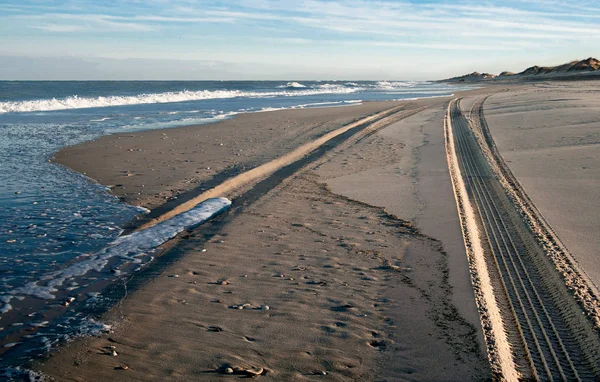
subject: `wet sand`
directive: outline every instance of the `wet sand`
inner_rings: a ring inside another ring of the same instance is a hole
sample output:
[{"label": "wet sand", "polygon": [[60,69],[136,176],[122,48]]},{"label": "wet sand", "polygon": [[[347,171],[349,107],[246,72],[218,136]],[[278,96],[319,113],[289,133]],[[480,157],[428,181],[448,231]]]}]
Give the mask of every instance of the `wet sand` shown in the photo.
[{"label": "wet sand", "polygon": [[104,185],[111,187],[111,191],[127,203],[152,209],[190,189],[196,189],[211,180],[249,169],[282,155],[304,143],[351,122],[399,104],[398,102],[373,102],[354,106],[332,108],[302,109],[242,114],[232,119],[216,123],[141,132],[108,135],[93,141],[62,149],[55,156],[54,161],[86,175]]}]

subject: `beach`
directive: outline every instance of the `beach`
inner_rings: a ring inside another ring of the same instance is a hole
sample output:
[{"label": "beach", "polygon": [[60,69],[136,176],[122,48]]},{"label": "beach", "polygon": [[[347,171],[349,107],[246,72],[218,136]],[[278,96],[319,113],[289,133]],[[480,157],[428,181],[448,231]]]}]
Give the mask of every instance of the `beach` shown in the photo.
[{"label": "beach", "polygon": [[[119,378],[124,380],[176,378],[220,379],[228,366],[265,368],[269,379],[311,379],[322,373],[332,380],[354,379],[363,380],[392,377],[437,380],[449,375],[485,380],[490,374],[448,175],[440,124],[447,98],[387,103],[368,103],[358,106],[248,114],[218,124],[144,132],[131,137],[109,136],[58,152],[56,160],[107,184],[124,184],[112,189],[129,202],[152,208],[157,200],[198,187],[177,177],[210,179],[205,163],[223,163],[213,170],[218,174],[231,165],[250,167],[276,157],[317,136],[356,119],[395,106],[416,112],[373,133],[348,138],[282,179],[280,183],[246,200],[250,185],[228,195],[235,201],[231,213],[213,228],[201,226],[169,246],[163,257],[178,251],[178,260],[107,313],[105,319],[116,324],[109,337],[74,341],[39,366],[42,371],[59,379]],[[142,195],[126,192],[144,183]],[[116,347],[117,357],[106,356],[110,345]],[[153,184],[159,176],[176,182]],[[149,147],[166,154],[149,156]],[[232,137],[219,127],[240,132]],[[102,157],[103,166],[84,164],[97,162]],[[131,154],[148,158],[137,162]],[[210,145],[197,145],[209,138]],[[237,207],[235,195],[243,200]]]},{"label": "beach", "polygon": [[[450,99],[461,98],[460,106],[469,119],[480,104],[501,155],[537,208],[577,262],[573,266],[593,283],[597,282],[590,243],[594,228],[596,178],[593,153],[596,99],[591,95],[596,82],[553,82],[546,84],[500,84],[447,97],[341,107],[246,114],[214,124],[108,136],[60,151],[54,160],[100,181],[126,202],[152,209],[150,220],[247,170],[273,163],[313,141],[355,121],[358,125],[305,155],[225,192],[233,202],[231,210],[161,246],[160,267],[149,266],[119,303],[102,315],[101,321],[111,325],[110,332],[99,337],[87,337],[65,344],[34,368],[59,380],[146,380],[187,379],[220,380],[229,376],[274,380],[488,380],[507,370],[501,362],[515,363],[511,376],[529,373],[500,350],[516,337],[499,338],[494,325],[511,325],[506,317],[492,325],[479,314],[488,308],[478,293],[485,289],[499,296],[498,282],[473,288],[473,259],[466,255],[467,234],[457,209],[443,127]],[[554,164],[540,165],[549,156],[578,171],[563,171]],[[576,233],[589,238],[578,246],[572,226],[583,225]],[[148,218],[129,224],[132,231],[149,222]],[[537,133],[543,127],[555,135]],[[368,116],[379,116],[373,120],[360,124]],[[498,308],[506,314],[500,298]],[[569,220],[564,216],[580,211]]]},{"label": "beach", "polygon": [[233,173],[242,172],[290,151],[303,143],[314,139],[356,119],[381,111],[397,104],[392,102],[373,102],[358,106],[289,110],[240,114],[234,119],[208,124],[162,130],[152,130],[132,133],[107,135],[91,142],[63,149],[55,155],[54,161],[84,174],[111,188],[111,192],[128,203],[151,209],[163,204],[171,198],[191,189],[195,189],[213,178],[223,179]]},{"label": "beach", "polygon": [[87,0],[49,4],[33,0],[8,0],[1,5],[0,106],[0,381],[215,381],[245,379],[272,381],[600,381],[600,111],[599,8],[594,0],[572,5],[561,1],[317,0],[283,3],[272,1],[139,1],[115,3]]}]

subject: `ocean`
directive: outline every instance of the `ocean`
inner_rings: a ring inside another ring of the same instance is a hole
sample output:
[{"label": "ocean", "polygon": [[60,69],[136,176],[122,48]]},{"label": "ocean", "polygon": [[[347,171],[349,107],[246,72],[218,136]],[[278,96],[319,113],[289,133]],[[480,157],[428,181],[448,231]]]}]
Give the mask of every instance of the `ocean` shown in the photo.
[{"label": "ocean", "polygon": [[0,81],[0,368],[6,373],[15,373],[14,368],[45,352],[56,344],[74,337],[108,329],[80,309],[61,309],[77,294],[80,308],[98,303],[105,287],[125,277],[127,272],[114,272],[115,265],[132,263],[131,267],[119,267],[133,272],[152,261],[152,248],[137,248],[138,253],[114,253],[110,260],[94,262],[121,238],[121,227],[136,215],[147,212],[125,204],[107,192],[106,188],[86,177],[49,161],[54,153],[64,147],[109,134],[214,122],[242,113],[294,108],[337,107],[378,100],[394,100],[446,96],[466,88],[431,82],[396,81],[128,81]]}]

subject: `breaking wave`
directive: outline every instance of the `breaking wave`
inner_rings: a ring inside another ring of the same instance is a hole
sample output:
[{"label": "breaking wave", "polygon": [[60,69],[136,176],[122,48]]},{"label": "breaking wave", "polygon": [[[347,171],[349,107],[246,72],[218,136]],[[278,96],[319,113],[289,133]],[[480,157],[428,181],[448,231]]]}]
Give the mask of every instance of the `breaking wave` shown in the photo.
[{"label": "breaking wave", "polygon": [[[329,82],[307,85],[293,81],[279,86],[270,91],[235,90],[189,90],[155,93],[148,93],[133,95],[114,95],[94,97],[88,97],[75,95],[62,98],[51,98],[35,100],[13,101],[0,102],[0,114],[7,113],[38,112],[73,109],[96,108],[146,104],[152,104],[171,103],[217,99],[248,98],[266,98],[308,96],[327,94],[348,94],[365,91],[386,92],[418,87],[422,85],[430,85],[430,82],[410,81],[383,81],[367,83],[363,82]],[[100,122],[104,120],[95,120],[92,122]]]},{"label": "breaking wave", "polygon": [[306,88],[306,86],[298,82],[289,82],[285,85],[278,86],[278,88]]},{"label": "breaking wave", "polygon": [[256,92],[236,90],[210,90],[188,91],[143,94],[132,96],[115,96],[85,97],[73,96],[60,99],[55,98],[38,100],[0,102],[0,113],[23,112],[32,112],[105,107],[143,104],[170,103],[214,99],[243,98],[268,98],[294,96],[306,96],[322,94],[349,94],[357,91],[359,89],[335,85],[334,86],[320,87],[312,89],[306,88],[292,91],[284,90],[268,92]]}]

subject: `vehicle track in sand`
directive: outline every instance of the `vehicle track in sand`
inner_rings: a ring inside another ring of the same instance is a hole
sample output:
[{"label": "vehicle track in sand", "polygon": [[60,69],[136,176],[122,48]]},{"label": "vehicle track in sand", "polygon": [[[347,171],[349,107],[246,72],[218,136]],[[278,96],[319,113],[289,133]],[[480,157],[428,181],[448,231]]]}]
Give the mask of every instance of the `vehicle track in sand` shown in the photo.
[{"label": "vehicle track in sand", "polygon": [[[450,103],[450,119],[455,140],[456,154],[469,199],[478,217],[482,241],[497,303],[502,312],[504,325],[517,367],[524,379],[545,380],[595,380],[599,378],[597,367],[597,339],[591,325],[580,319],[583,313],[556,272],[553,263],[549,260],[493,170],[459,106],[460,100]],[[471,118],[483,118],[482,109],[483,100],[474,106]]]},{"label": "vehicle track in sand", "polygon": [[154,210],[149,214],[148,219],[137,221],[135,226],[128,229],[139,231],[171,218],[192,208],[199,203],[210,198],[226,195],[246,185],[255,183],[281,169],[301,160],[319,148],[332,142],[338,137],[349,132],[355,131],[349,142],[353,143],[368,136],[393,123],[418,113],[428,108],[429,106],[419,106],[411,104],[401,104],[401,105],[382,111],[348,124],[304,144],[282,156],[244,172],[231,177],[219,184],[181,203],[173,206],[165,211],[161,207],[155,210],[161,210],[160,215],[154,216]]}]

